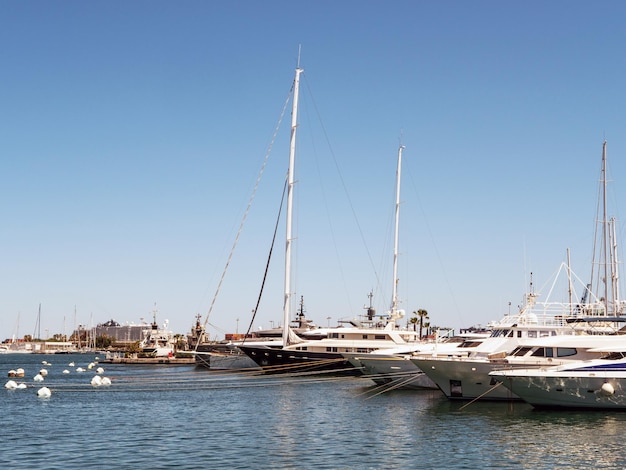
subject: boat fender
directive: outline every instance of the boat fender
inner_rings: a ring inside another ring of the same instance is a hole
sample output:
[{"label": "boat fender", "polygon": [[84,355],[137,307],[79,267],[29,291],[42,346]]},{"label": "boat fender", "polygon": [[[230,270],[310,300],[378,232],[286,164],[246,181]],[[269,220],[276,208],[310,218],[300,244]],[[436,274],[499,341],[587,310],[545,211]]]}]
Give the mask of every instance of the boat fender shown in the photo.
[{"label": "boat fender", "polygon": [[614,394],[614,388],[610,383],[606,382],[601,386],[600,393],[601,395],[606,396],[610,396]]},{"label": "boat fender", "polygon": [[103,385],[102,384],[102,377],[98,375],[95,375],[92,379],[90,383],[91,383],[91,385],[95,387]]},{"label": "boat fender", "polygon": [[18,386],[16,382],[12,380],[10,380],[6,382],[5,387],[6,389],[10,389],[12,390],[17,389]]},{"label": "boat fender", "polygon": [[50,389],[46,387],[41,387],[37,392],[37,396],[41,398],[49,398],[51,395],[51,391]]}]

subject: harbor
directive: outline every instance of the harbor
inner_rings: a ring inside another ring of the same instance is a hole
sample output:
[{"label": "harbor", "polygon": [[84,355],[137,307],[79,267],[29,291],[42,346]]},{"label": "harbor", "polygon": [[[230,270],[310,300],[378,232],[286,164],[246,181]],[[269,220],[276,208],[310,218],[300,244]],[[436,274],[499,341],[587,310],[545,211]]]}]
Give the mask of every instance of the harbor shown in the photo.
[{"label": "harbor", "polygon": [[623,432],[626,425],[626,223],[620,214],[626,205],[626,62],[621,51],[626,41],[626,1],[504,2],[491,0],[259,2],[254,0],[94,2],[3,2],[2,86],[0,90],[0,247],[0,407],[3,413],[0,469],[182,469],[275,470],[626,469]]},{"label": "harbor", "polygon": [[[626,424],[626,413],[609,414],[596,412],[537,412],[523,402],[499,403],[476,402],[464,408],[463,403],[447,400],[441,392],[396,390],[377,395],[379,389],[367,379],[355,377],[295,377],[215,373],[187,365],[177,367],[129,366],[105,365],[102,375],[111,379],[110,387],[90,385],[94,372],[75,372],[78,367],[86,368],[95,356],[76,355],[0,356],[0,371],[24,367],[28,390],[2,391],[2,405],[5,428],[11,430],[0,453],[0,464],[6,468],[77,468],[84,464],[85,450],[90,460],[127,467],[150,458],[157,468],[190,467],[199,460],[212,467],[250,468],[406,468],[622,468],[626,463],[621,450],[621,430]],[[44,381],[52,391],[50,399],[37,398],[32,379],[45,366],[49,372]],[[536,435],[539,428],[542,436],[549,435],[550,448],[558,447],[559,452],[546,452],[546,440]],[[41,433],[42,429],[56,429],[63,422],[62,433]],[[63,369],[71,369],[71,374],[62,374]]]}]

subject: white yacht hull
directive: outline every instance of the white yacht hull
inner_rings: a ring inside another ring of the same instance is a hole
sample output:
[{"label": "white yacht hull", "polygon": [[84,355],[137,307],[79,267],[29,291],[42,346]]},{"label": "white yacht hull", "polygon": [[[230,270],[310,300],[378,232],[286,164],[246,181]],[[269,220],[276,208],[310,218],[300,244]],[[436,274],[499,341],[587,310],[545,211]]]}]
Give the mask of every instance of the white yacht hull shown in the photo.
[{"label": "white yacht hull", "polygon": [[545,408],[606,409],[626,409],[626,372],[606,372],[570,371],[520,370],[505,372],[494,372],[493,377],[501,381],[507,388],[527,402],[535,407]]},{"label": "white yacht hull", "polygon": [[357,356],[356,359],[361,365],[363,374],[374,382],[379,385],[388,385],[395,388],[410,389],[438,389],[437,385],[414,364],[408,358],[393,356],[379,356],[374,354],[367,356]]},{"label": "white yacht hull", "polygon": [[488,375],[491,371],[507,367],[501,363],[497,364],[485,361],[456,360],[445,360],[418,358],[414,358],[410,360],[430,378],[449,399],[455,399],[470,400],[478,398],[489,400],[519,400],[520,398],[505,387],[498,385],[498,381]]}]

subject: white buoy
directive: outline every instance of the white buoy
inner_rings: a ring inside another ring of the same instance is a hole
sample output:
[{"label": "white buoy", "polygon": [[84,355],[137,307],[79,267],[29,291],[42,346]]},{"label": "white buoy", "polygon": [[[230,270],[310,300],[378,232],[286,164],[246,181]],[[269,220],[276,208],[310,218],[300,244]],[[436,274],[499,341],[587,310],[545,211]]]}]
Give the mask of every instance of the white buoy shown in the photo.
[{"label": "white buoy", "polygon": [[41,374],[38,374],[34,376],[33,380],[37,382],[41,382],[45,379],[44,378]]},{"label": "white buoy", "polygon": [[111,385],[111,381],[110,378],[106,377],[103,377],[102,380],[102,385],[105,386],[109,386]]},{"label": "white buoy", "polygon": [[48,375],[48,371],[45,369],[41,369],[38,373],[44,377],[46,377]]},{"label": "white buoy", "polygon": [[26,389],[27,387],[25,383],[20,383],[19,385],[18,383],[17,389]]},{"label": "white buoy", "polygon": [[61,372],[64,374],[70,374],[70,371],[66,369]]},{"label": "white buoy", "polygon": [[9,378],[16,377],[16,371],[14,370],[9,370],[8,372],[8,376]]},{"label": "white buoy", "polygon": [[70,367],[74,367],[75,365],[75,363],[73,362],[71,362],[67,365]]},{"label": "white buoy", "polygon": [[51,395],[51,391],[50,389],[46,387],[41,387],[37,392],[37,396],[41,398],[49,398]]},{"label": "white buoy", "polygon": [[614,394],[614,388],[610,383],[606,382],[601,386],[600,393],[605,396],[610,396]]},{"label": "white buoy", "polygon": [[98,374],[102,374],[104,373],[104,369],[103,367],[99,367],[96,369],[96,373]]},{"label": "white buoy", "polygon": [[93,369],[91,368],[95,367],[95,363],[91,362],[93,363],[91,363],[86,367],[89,369]]},{"label": "white buoy", "polygon": [[98,386],[102,385],[102,378],[98,375],[97,375],[92,378],[91,383],[92,386]]},{"label": "white buoy", "polygon": [[12,390],[17,389],[18,385],[15,381],[11,380],[10,380],[6,382],[5,387],[7,389]]},{"label": "white buoy", "polygon": [[25,373],[25,372],[23,368],[19,368],[15,370],[16,374],[15,377],[24,377]]},{"label": "white buoy", "polygon": [[76,370],[76,372],[85,372],[85,369],[81,367],[78,367]]}]

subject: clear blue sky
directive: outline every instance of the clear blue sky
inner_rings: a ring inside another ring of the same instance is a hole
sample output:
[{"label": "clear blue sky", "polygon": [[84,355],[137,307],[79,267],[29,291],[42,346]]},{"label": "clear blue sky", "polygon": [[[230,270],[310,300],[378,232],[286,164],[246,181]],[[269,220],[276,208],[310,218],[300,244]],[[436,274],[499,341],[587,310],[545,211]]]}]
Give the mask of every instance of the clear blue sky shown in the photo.
[{"label": "clear blue sky", "polygon": [[[400,134],[405,145],[400,236],[399,294],[404,310],[428,309],[432,323],[460,328],[497,319],[521,302],[532,270],[537,290],[549,280],[570,247],[574,271],[588,277],[602,142],[607,139],[615,216],[624,200],[626,141],[626,3],[619,1],[437,1],[207,1],[53,1],[0,2],[0,247],[0,339],[12,336],[19,320],[19,336],[33,333],[40,302],[42,335],[114,319],[122,323],[149,320],[156,302],[159,323],[168,319],[174,332],[187,332],[197,315],[207,313],[256,178],[293,79],[299,44],[303,69],[297,172],[295,292],[304,297],[309,317],[323,325],[359,315],[371,289],[377,311],[384,311],[390,303],[395,165]],[[210,319],[212,337],[246,328],[258,295],[287,165],[289,120],[286,116]],[[284,232],[282,225],[256,327],[281,322]]]}]

